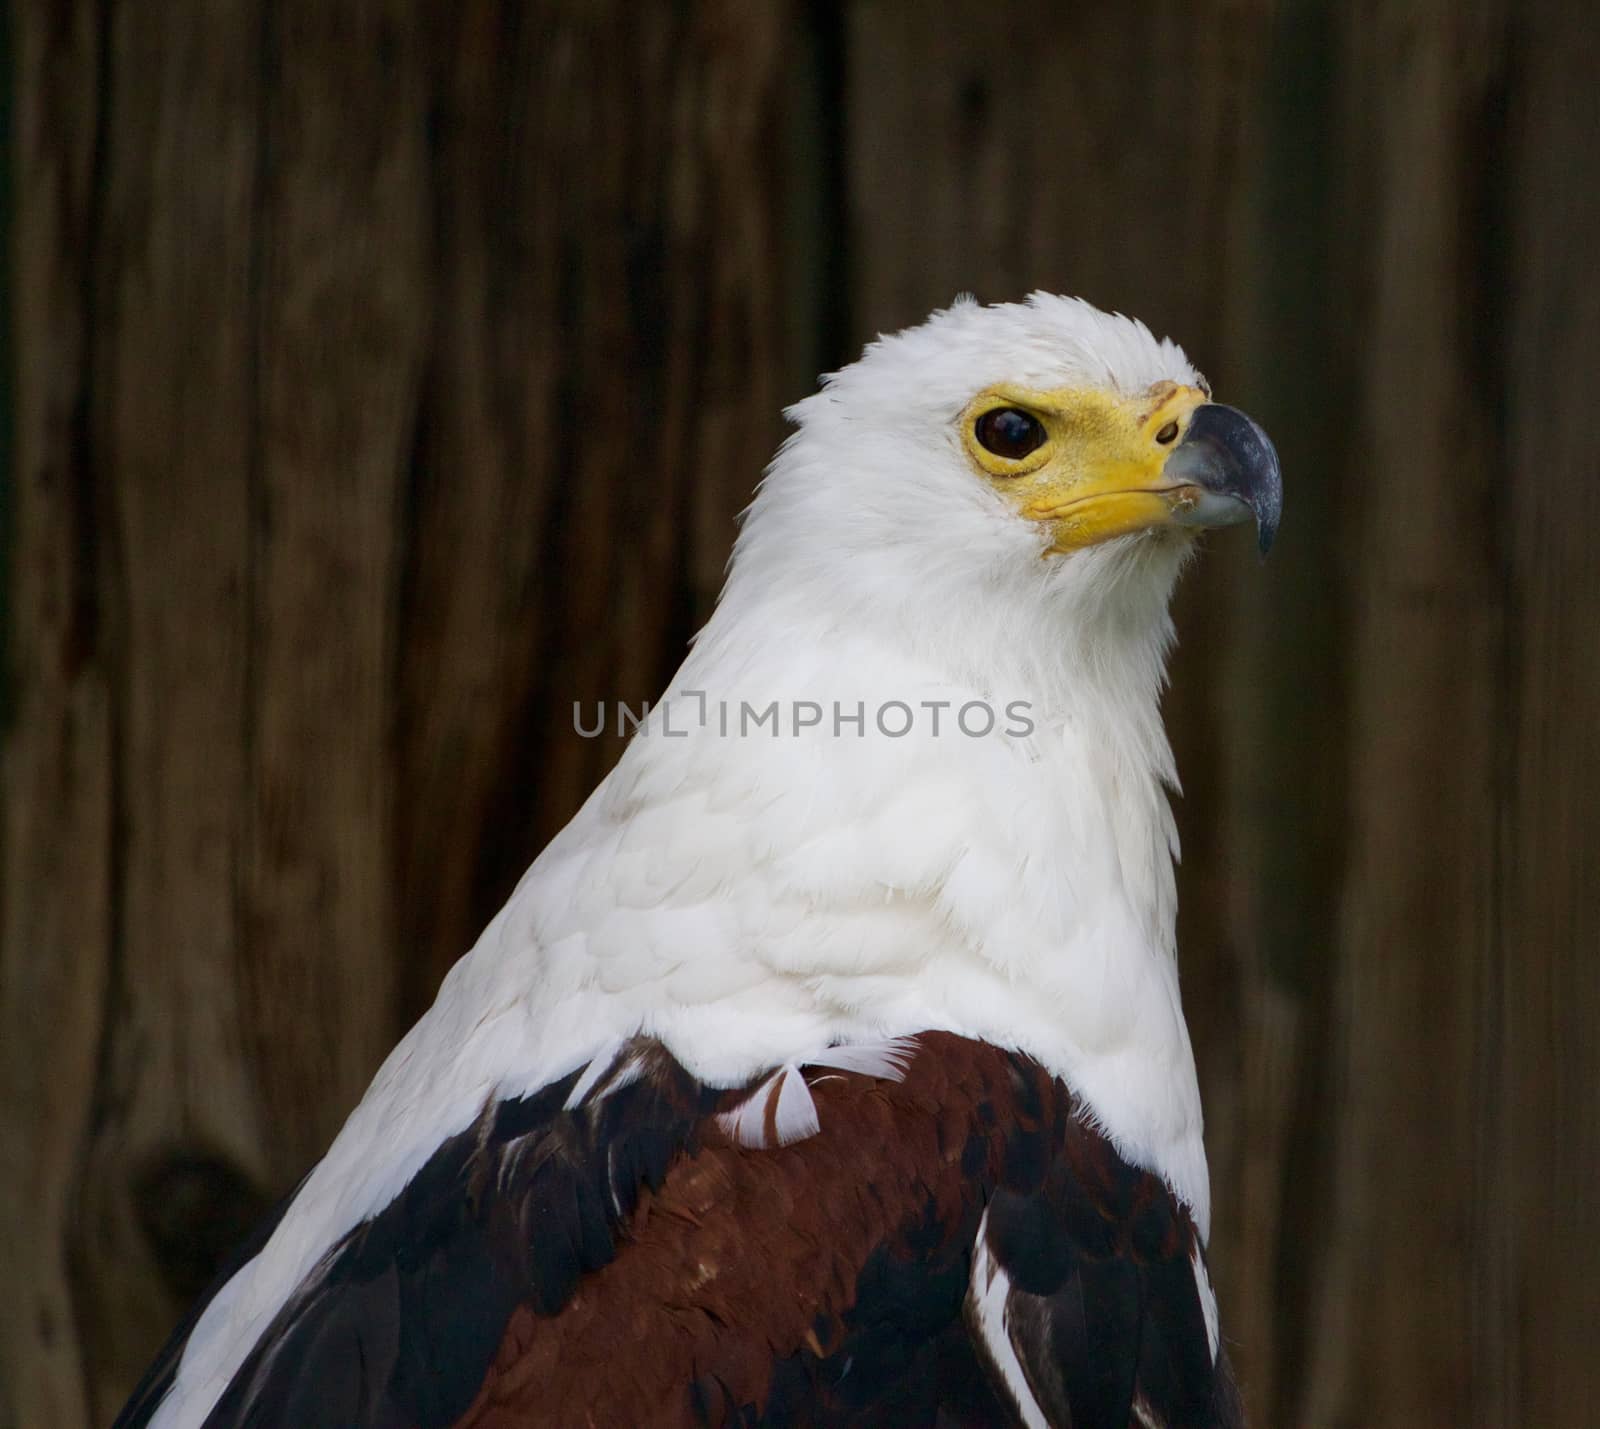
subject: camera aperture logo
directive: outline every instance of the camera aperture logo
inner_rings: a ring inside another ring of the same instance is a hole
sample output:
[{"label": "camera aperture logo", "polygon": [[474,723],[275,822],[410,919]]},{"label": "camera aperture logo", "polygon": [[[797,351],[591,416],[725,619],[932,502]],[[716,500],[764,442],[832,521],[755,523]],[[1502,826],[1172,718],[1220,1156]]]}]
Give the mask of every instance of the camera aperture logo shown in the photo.
[{"label": "camera aperture logo", "polygon": [[573,728],[581,738],[594,739],[613,731],[619,737],[685,738],[702,731],[726,738],[832,737],[901,739],[915,733],[928,737],[986,738],[997,735],[1022,740],[1034,733],[1031,702],[1018,699],[999,705],[982,698],[961,701],[934,699],[841,702],[803,699],[773,699],[764,704],[711,698],[706,690],[681,690],[653,705],[597,702],[587,716],[581,702],[573,702]]}]

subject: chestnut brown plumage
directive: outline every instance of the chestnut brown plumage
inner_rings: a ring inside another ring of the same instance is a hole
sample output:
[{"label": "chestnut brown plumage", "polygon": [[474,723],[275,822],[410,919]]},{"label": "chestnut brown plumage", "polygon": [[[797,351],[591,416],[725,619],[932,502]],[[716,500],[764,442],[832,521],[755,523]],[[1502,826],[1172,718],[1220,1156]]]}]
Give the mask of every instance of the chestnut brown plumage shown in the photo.
[{"label": "chestnut brown plumage", "polygon": [[753,1091],[719,1091],[700,1085],[658,1044],[637,1040],[616,1056],[630,1078],[566,1107],[581,1070],[533,1096],[487,1106],[477,1125],[445,1144],[394,1203],[347,1237],[279,1315],[207,1423],[524,1429],[536,1425],[1000,1425],[1018,1422],[1015,1400],[971,1320],[969,1281],[977,1237],[1010,1281],[1005,1321],[1033,1403],[1056,1425],[1233,1426],[1240,1421],[1225,1355],[1212,1360],[1192,1259],[1198,1252],[1194,1221],[1159,1178],[1124,1162],[1064,1084],[1026,1057],[952,1034],[923,1033],[900,1081],[821,1069],[807,1074],[822,1130],[787,1147],[753,1149],[735,1144],[715,1117]]}]

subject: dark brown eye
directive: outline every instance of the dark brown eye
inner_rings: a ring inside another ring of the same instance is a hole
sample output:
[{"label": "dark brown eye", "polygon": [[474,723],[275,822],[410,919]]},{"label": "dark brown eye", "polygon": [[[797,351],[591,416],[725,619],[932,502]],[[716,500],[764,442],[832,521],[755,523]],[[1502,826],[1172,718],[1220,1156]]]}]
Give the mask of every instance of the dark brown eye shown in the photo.
[{"label": "dark brown eye", "polygon": [[976,422],[975,435],[979,443],[989,452],[1006,459],[1017,460],[1027,456],[1046,441],[1046,433],[1041,423],[1027,412],[1014,408],[1000,408],[984,413]]},{"label": "dark brown eye", "polygon": [[1166,445],[1172,443],[1178,435],[1178,422],[1170,421],[1161,428],[1156,435],[1156,440],[1159,444]]}]

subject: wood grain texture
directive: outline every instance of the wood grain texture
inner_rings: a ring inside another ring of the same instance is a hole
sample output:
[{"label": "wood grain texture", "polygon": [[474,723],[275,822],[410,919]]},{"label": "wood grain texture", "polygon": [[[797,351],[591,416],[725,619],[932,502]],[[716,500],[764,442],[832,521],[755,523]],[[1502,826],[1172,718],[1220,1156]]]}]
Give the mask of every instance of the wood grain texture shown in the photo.
[{"label": "wood grain texture", "polygon": [[[1489,58],[1503,54],[1486,14],[1393,5],[1352,17],[1344,34],[1350,207],[1362,217],[1347,230],[1367,352],[1351,417],[1360,438],[1339,481],[1348,498],[1335,527],[1362,558],[1350,575],[1349,853],[1336,954],[1327,1213],[1310,1311],[1324,1332],[1310,1340],[1298,1412],[1316,1422],[1473,1423],[1481,1376],[1495,1374],[1494,1345],[1474,1340],[1474,1308],[1482,1291],[1472,1259],[1494,1245],[1474,1238],[1476,1179],[1495,1156],[1497,1088],[1486,1077],[1480,1031],[1498,1015],[1487,979],[1495,955],[1495,745],[1499,720],[1499,656],[1506,613],[1495,555],[1494,490],[1504,469],[1503,434],[1482,404],[1476,323],[1494,320],[1476,288],[1475,232],[1462,224],[1480,178],[1463,158],[1479,138],[1474,121],[1500,78]],[[1427,1207],[1425,1214],[1396,1217],[1395,1203]]]},{"label": "wood grain texture", "polygon": [[115,713],[110,637],[99,611],[105,552],[94,537],[100,496],[87,439],[84,382],[90,349],[100,103],[96,80],[102,40],[84,6],[44,23],[15,25],[15,63],[34,77],[16,104],[11,166],[17,221],[10,240],[14,264],[33,280],[16,288],[11,309],[15,344],[30,354],[25,380],[17,382],[12,420],[15,460],[6,488],[8,665],[3,753],[0,758],[0,1079],[6,1111],[0,1117],[0,1213],[10,1230],[0,1238],[0,1273],[15,1290],[0,1342],[0,1425],[79,1424],[88,1417],[69,1246],[81,1170],[80,1153],[95,1104],[113,908],[112,726]]},{"label": "wood grain texture", "polygon": [[[1212,1250],[1220,1299],[1233,1317],[1233,1348],[1257,1423],[1294,1423],[1313,1323],[1302,1307],[1318,1272],[1329,1182],[1334,1012],[1331,997],[1346,854],[1348,561],[1335,532],[1345,506],[1339,491],[1359,437],[1351,420],[1364,358],[1348,338],[1350,256],[1341,245],[1343,130],[1337,121],[1336,18],[1324,6],[1292,4],[1276,13],[1246,143],[1251,155],[1246,238],[1228,279],[1226,342],[1242,399],[1275,436],[1292,491],[1292,517],[1263,568],[1233,562],[1220,633],[1214,624],[1184,626],[1180,640],[1222,646],[1205,676],[1214,714],[1214,764],[1201,755],[1199,785],[1185,764],[1186,850],[1179,920],[1186,1006],[1197,1044],[1216,1197]],[[1193,919],[1196,890],[1204,922]]]},{"label": "wood grain texture", "polygon": [[398,526],[431,314],[425,262],[429,197],[425,157],[428,49],[407,0],[348,8],[308,3],[265,6],[259,50],[272,81],[263,101],[265,130],[256,272],[255,426],[247,464],[251,508],[250,639],[246,657],[246,835],[241,857],[241,978],[249,1005],[253,1055],[274,1166],[306,1168],[320,1154],[393,1040],[399,979],[392,895],[391,745],[402,539]]},{"label": "wood grain texture", "polygon": [[1502,898],[1496,989],[1504,1001],[1492,1081],[1499,1098],[1503,1158],[1480,1211],[1502,1260],[1503,1293],[1490,1310],[1519,1327],[1502,1392],[1502,1421],[1576,1426],[1600,1420],[1600,1362],[1590,1340],[1600,1312],[1600,1119],[1595,1105],[1600,1081],[1600,888],[1600,751],[1593,736],[1600,707],[1600,646],[1593,617],[1600,597],[1600,571],[1587,515],[1600,473],[1594,440],[1590,378],[1600,365],[1600,290],[1593,281],[1593,234],[1600,219],[1600,186],[1574,180],[1579,154],[1590,154],[1600,119],[1600,94],[1591,80],[1600,57],[1600,33],[1591,16],[1555,3],[1535,6],[1518,32],[1503,218],[1506,228],[1504,367],[1508,466],[1497,495],[1511,503],[1500,545],[1510,604],[1503,665],[1499,845]]},{"label": "wood grain texture", "polygon": [[398,756],[407,799],[398,813],[402,920],[416,950],[407,991],[413,1016],[540,846],[563,825],[621,750],[614,719],[600,740],[575,733],[574,705],[592,729],[597,705],[654,700],[716,596],[738,512],[781,435],[779,374],[783,344],[779,176],[764,158],[780,137],[782,7],[737,5],[532,7],[476,0],[441,21],[434,153],[436,336],[420,409],[410,499]]},{"label": "wood grain texture", "polygon": [[[105,700],[96,830],[57,822],[88,790],[75,788],[63,808],[25,796],[7,807],[35,824],[7,844],[11,854],[68,840],[91,862],[17,885],[77,910],[43,945],[25,945],[25,955],[73,973],[93,1002],[30,1008],[18,1052],[40,1066],[93,1067],[87,1114],[59,1109],[75,1162],[54,1235],[39,1244],[67,1266],[71,1313],[49,1327],[63,1358],[33,1362],[30,1345],[10,1348],[32,1386],[15,1410],[19,1423],[104,1419],[147,1350],[146,1324],[170,1317],[193,1290],[177,1266],[158,1264],[148,1219],[193,1158],[174,1150],[180,1136],[203,1157],[219,1151],[252,1172],[262,1170],[250,1078],[240,1056],[238,1003],[229,969],[233,939],[232,873],[239,813],[242,485],[222,479],[244,424],[250,330],[246,291],[253,58],[237,14],[219,5],[202,25],[138,23],[84,6],[24,17],[43,46],[66,30],[81,35],[95,57],[81,99],[92,117],[83,215],[91,229],[59,251],[81,264],[71,453],[52,453],[48,430],[22,433],[21,466],[45,474],[60,460],[77,530],[37,528],[23,561],[73,561],[80,674],[101,674]],[[188,85],[154,82],[205,55],[206,80]],[[87,1019],[95,1026],[92,1058],[69,1049]],[[82,1395],[77,1416],[32,1415]],[[37,252],[31,264],[49,289],[53,255]],[[35,729],[51,712],[35,707],[20,726]]]}]

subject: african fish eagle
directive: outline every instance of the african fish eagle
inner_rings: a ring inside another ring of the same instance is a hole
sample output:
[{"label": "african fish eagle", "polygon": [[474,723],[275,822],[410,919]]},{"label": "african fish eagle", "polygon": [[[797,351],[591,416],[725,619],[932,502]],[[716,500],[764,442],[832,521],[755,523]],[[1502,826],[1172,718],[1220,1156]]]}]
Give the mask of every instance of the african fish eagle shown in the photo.
[{"label": "african fish eagle", "polygon": [[267,1426],[893,1425],[1212,1426],[1241,1422],[1206,1263],[1210,1202],[1198,1088],[1176,970],[1172,754],[1159,715],[1174,582],[1202,529],[1253,520],[1265,552],[1282,505],[1278,458],[1259,426],[1211,394],[1178,345],[1081,301],[1041,293],[1014,305],[959,300],[918,327],[879,340],[787,413],[794,425],[744,518],[722,598],[670,687],[610,774],[544,852],[381,1069],[329,1150],[173,1336],[117,1423],[173,1429]]}]

